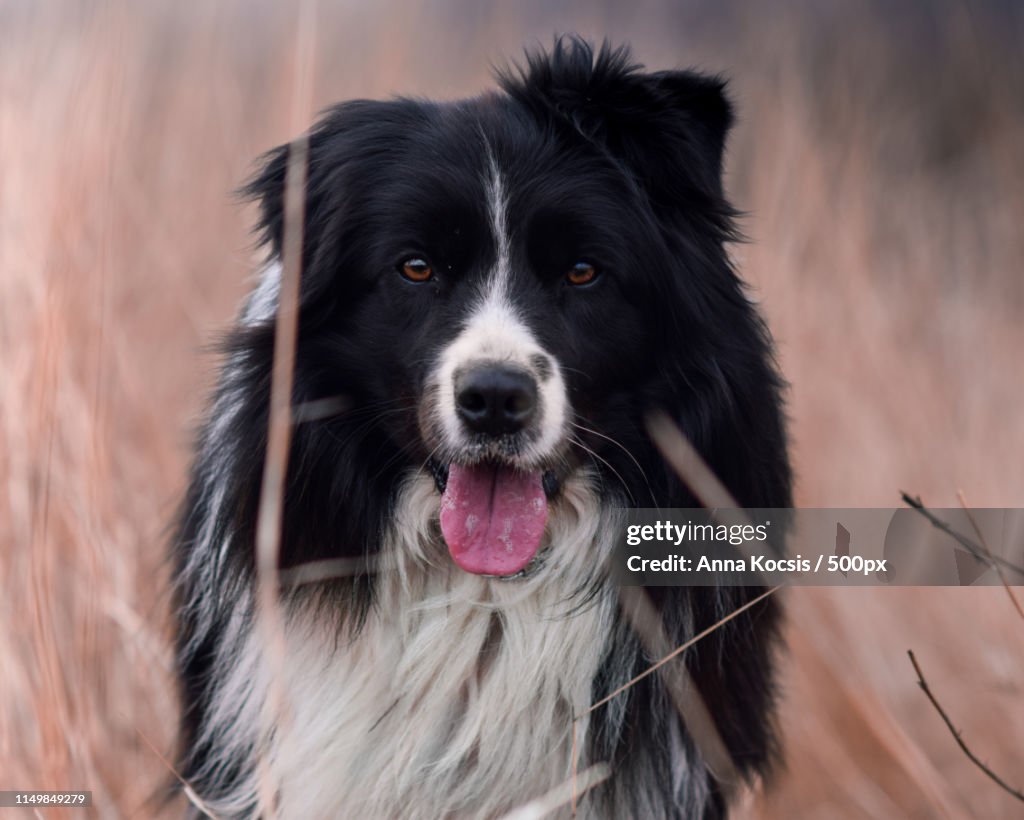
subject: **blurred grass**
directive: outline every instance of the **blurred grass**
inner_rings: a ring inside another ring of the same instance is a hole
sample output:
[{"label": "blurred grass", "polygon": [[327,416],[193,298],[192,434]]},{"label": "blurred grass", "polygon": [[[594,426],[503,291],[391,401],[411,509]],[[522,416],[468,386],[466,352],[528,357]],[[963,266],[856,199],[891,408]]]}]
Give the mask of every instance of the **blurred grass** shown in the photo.
[{"label": "blurred grass", "polygon": [[[228,197],[259,152],[292,136],[295,19],[270,1],[213,3],[0,2],[0,692],[0,788],[92,788],[96,817],[148,816],[157,810],[145,802],[168,773],[153,748],[171,756],[176,706],[169,671],[165,537],[187,465],[189,434],[213,363],[199,351],[230,318],[253,266],[246,212]],[[1024,488],[1024,322],[1024,71],[1022,14],[1013,3],[685,4],[404,2],[373,5],[347,1],[319,6],[313,99],[317,108],[342,98],[402,93],[455,98],[487,87],[488,67],[561,30],[632,41],[638,58],[655,67],[697,65],[731,74],[741,118],[730,150],[728,184],[752,241],[734,252],[769,316],[788,378],[801,505],[897,505],[899,488],[920,493],[931,506],[955,506],[958,487],[978,506],[1020,505]],[[965,760],[917,689],[903,651],[913,646],[950,713],[979,754],[1013,783],[1024,779],[1023,630],[1002,590],[793,590],[783,721],[790,764],[768,796],[749,800],[743,813],[760,817],[1017,816],[1015,806]]]}]

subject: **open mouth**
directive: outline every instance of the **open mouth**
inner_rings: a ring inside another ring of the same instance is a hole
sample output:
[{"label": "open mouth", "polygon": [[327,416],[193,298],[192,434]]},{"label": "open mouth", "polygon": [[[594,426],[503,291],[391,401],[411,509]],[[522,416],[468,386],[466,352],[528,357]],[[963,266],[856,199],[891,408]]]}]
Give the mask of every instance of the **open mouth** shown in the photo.
[{"label": "open mouth", "polygon": [[527,569],[536,558],[542,542],[548,515],[548,500],[558,491],[558,479],[552,471],[525,471],[503,462],[487,461],[471,465],[453,464],[445,465],[431,461],[429,466],[441,495],[440,523],[442,534],[454,562],[463,570],[474,574],[504,577],[515,576]]}]

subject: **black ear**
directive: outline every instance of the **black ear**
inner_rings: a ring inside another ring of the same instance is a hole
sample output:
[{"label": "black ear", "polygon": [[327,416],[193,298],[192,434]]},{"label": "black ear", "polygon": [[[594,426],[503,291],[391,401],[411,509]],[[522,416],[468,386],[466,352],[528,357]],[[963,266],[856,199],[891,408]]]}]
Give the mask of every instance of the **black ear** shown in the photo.
[{"label": "black ear", "polygon": [[605,41],[597,52],[579,37],[559,37],[550,52],[527,53],[526,66],[499,74],[499,81],[505,92],[537,114],[603,148],[615,159],[621,162],[648,194],[662,205],[689,204],[707,207],[722,206],[722,160],[726,136],[733,120],[732,108],[725,94],[724,80],[690,71],[644,72],[641,65],[633,63],[627,47],[613,48]]},{"label": "black ear", "polygon": [[[342,228],[346,212],[359,212],[354,195],[381,178],[386,170],[403,157],[406,150],[406,137],[423,122],[422,106],[410,100],[399,99],[387,101],[354,100],[338,104],[324,111],[309,131],[303,254],[304,271],[320,258],[331,264],[337,263],[337,244],[344,238]],[[280,254],[284,224],[284,189],[291,148],[287,143],[269,151],[260,158],[255,175],[238,191],[241,197],[258,202],[259,216],[256,228],[260,239],[275,254]]]},{"label": "black ear", "polygon": [[[380,179],[383,168],[400,156],[404,147],[400,136],[410,131],[410,121],[416,114],[416,107],[410,102],[355,100],[336,105],[324,112],[309,131],[303,251],[304,282],[319,260],[336,264],[338,247],[344,241],[345,213],[355,209],[352,191],[365,188],[356,181]],[[259,213],[256,229],[260,241],[275,255],[281,254],[284,225],[284,200],[285,180],[292,148],[290,143],[270,150],[259,159],[256,172],[239,192],[239,196],[258,203]]]},{"label": "black ear", "polygon": [[[304,235],[304,265],[308,266],[318,245],[329,233],[329,224],[342,206],[347,179],[361,156],[368,156],[367,145],[382,139],[381,133],[390,126],[392,104],[363,100],[355,100],[336,105],[323,112],[308,132],[307,172]],[[261,244],[267,245],[273,254],[280,255],[284,228],[284,190],[292,143],[286,143],[267,152],[257,160],[257,171],[238,192],[241,197],[258,203],[259,213],[256,229]]]},{"label": "black ear", "polygon": [[259,209],[256,231],[260,244],[268,247],[272,256],[281,257],[283,234],[283,205],[285,181],[291,150],[291,143],[286,143],[263,154],[258,161],[258,170],[238,192],[240,198],[257,202]]},{"label": "black ear", "polygon": [[[322,271],[331,271],[330,260],[337,259],[338,248],[344,244],[341,215],[344,211],[353,156],[359,153],[356,137],[359,132],[352,121],[358,121],[356,104],[346,103],[329,110],[308,132],[306,177],[301,268],[301,299],[304,305],[314,301],[332,279]],[[259,244],[266,249],[270,258],[281,259],[285,226],[285,187],[294,143],[286,143],[267,152],[259,159],[256,172],[238,192],[240,197],[258,203],[258,214],[255,229]]]}]

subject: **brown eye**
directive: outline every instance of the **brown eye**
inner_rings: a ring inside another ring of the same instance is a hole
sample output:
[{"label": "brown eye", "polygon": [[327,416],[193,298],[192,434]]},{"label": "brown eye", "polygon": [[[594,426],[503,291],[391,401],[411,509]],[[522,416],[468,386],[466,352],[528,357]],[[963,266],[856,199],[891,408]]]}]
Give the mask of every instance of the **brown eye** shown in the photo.
[{"label": "brown eye", "polygon": [[429,263],[421,258],[413,258],[405,261],[402,265],[400,271],[403,276],[410,281],[418,283],[429,281],[433,275],[433,270]]},{"label": "brown eye", "polygon": [[568,271],[566,278],[569,284],[576,286],[581,286],[591,283],[597,276],[597,271],[594,266],[588,263],[578,262]]}]

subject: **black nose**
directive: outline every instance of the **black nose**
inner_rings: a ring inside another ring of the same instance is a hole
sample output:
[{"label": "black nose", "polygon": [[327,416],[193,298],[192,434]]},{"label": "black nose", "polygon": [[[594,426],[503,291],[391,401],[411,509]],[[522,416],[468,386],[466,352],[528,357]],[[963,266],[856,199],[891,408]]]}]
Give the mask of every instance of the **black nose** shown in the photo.
[{"label": "black nose", "polygon": [[474,368],[457,378],[455,388],[457,413],[471,431],[491,435],[511,434],[522,430],[534,416],[537,404],[537,387],[532,377],[522,371],[498,365],[488,365]]}]

